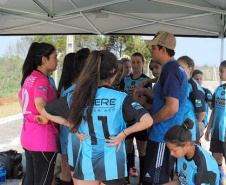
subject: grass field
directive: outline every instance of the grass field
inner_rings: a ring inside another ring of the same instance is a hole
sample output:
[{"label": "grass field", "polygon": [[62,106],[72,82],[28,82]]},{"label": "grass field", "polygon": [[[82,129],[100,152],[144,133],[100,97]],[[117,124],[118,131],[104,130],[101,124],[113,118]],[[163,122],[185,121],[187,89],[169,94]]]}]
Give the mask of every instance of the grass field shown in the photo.
[{"label": "grass field", "polygon": [[2,103],[0,105],[0,118],[1,118],[17,114],[22,113],[22,111],[18,101],[12,101],[14,102]]}]

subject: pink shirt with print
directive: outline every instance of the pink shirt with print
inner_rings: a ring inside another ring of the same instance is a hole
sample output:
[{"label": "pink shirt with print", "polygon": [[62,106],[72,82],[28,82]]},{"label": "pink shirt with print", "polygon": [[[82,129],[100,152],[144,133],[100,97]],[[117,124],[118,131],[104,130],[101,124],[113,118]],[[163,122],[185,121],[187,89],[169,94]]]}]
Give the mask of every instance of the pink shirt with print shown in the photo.
[{"label": "pink shirt with print", "polygon": [[54,122],[49,121],[49,123],[45,125],[38,124],[34,117],[36,115],[40,114],[35,106],[35,98],[40,97],[45,99],[48,104],[56,99],[56,92],[54,88],[49,81],[45,75],[38,71],[34,70],[26,79],[19,93],[19,97],[22,99],[22,105],[23,115],[25,119],[23,125],[21,136],[21,143],[24,148],[31,151],[36,151],[55,152],[57,149],[56,140],[58,135],[58,131],[55,126]]}]

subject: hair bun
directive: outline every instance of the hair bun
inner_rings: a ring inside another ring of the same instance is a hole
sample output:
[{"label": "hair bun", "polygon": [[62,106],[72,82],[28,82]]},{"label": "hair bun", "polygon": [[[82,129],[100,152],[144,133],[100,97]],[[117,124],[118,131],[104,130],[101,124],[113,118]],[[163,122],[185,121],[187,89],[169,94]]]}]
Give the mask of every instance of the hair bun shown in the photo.
[{"label": "hair bun", "polygon": [[189,118],[188,118],[183,122],[182,127],[184,127],[186,129],[192,129],[194,125],[193,121]]}]

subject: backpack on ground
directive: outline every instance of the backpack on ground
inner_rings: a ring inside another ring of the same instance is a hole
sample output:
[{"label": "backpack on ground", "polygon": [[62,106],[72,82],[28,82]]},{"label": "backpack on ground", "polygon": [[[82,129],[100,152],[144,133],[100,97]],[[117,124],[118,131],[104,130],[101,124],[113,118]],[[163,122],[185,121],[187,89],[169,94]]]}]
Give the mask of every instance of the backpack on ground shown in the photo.
[{"label": "backpack on ground", "polygon": [[7,173],[6,176],[6,178],[11,178],[18,179],[22,178],[23,174],[22,158],[22,154],[17,152],[16,150],[10,150],[6,151],[0,152],[0,167],[4,167]]}]

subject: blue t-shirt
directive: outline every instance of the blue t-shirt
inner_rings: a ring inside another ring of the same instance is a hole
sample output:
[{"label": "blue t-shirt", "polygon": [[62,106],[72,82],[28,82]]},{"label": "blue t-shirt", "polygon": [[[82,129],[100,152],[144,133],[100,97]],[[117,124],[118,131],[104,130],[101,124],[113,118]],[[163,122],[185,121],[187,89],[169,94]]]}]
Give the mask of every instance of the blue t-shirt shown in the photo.
[{"label": "blue t-shirt", "polygon": [[[131,96],[130,96],[125,93],[121,92],[105,87],[101,87],[97,91],[93,108],[92,115],[91,119],[86,122],[85,123],[83,119],[79,128],[79,132],[88,135],[88,138],[82,141],[82,144],[79,151],[75,169],[74,178],[81,180],[98,180],[103,181],[123,178],[127,176],[126,157],[125,142],[123,141],[120,149],[117,153],[116,150],[117,146],[111,147],[107,146],[106,139],[110,137],[114,137],[118,135],[127,125],[126,123],[133,123],[139,121],[142,116],[147,112],[142,106],[134,101]],[[85,109],[84,113],[87,111]]]},{"label": "blue t-shirt", "polygon": [[189,159],[185,156],[181,158],[179,158],[177,163],[177,167],[179,178],[181,185],[203,185],[201,184],[218,185],[219,183],[219,173],[217,161],[212,157],[213,156],[200,146],[196,145],[195,146],[195,152],[194,156],[190,159]]},{"label": "blue t-shirt", "polygon": [[137,85],[139,85],[141,81],[143,81],[149,79],[149,77],[142,73],[142,74],[139,78],[135,79],[133,79],[133,74],[128,75],[130,76],[123,77],[125,78],[121,80],[119,90],[124,90],[125,92],[133,97],[133,92]]},{"label": "blue t-shirt", "polygon": [[215,139],[219,139],[220,141],[225,142],[226,130],[226,92],[226,84],[223,84],[216,89],[214,94],[213,97],[212,105],[214,109],[214,114],[212,128],[212,132],[211,137]]},{"label": "blue t-shirt", "polygon": [[153,106],[152,107],[151,115],[155,115],[156,113],[160,111],[165,104],[165,97],[171,97],[175,98],[179,100],[179,108],[178,112],[169,119],[162,122],[157,123],[150,128],[149,131],[149,140],[151,140],[157,142],[165,142],[163,138],[170,127],[177,124],[182,124],[184,117],[183,115],[186,101],[187,89],[188,82],[187,77],[183,69],[178,63],[176,60],[171,60],[163,65],[161,74],[153,90],[154,90]]}]

